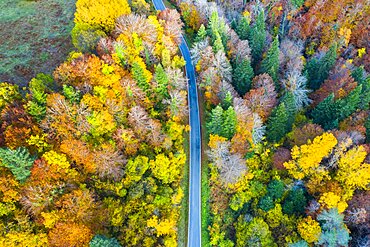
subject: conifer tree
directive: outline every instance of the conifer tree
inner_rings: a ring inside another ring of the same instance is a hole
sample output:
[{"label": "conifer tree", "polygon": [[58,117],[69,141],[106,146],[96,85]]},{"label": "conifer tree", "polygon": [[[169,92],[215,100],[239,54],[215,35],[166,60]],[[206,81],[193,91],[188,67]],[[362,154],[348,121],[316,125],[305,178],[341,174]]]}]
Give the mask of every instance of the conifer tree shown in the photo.
[{"label": "conifer tree", "polygon": [[216,53],[221,50],[225,51],[224,50],[224,48],[221,37],[218,31],[216,31],[215,34],[215,40],[213,44],[213,49],[214,53]]},{"label": "conifer tree", "polygon": [[8,149],[8,148],[4,149],[0,149],[0,166],[3,166],[9,169],[17,180],[23,183],[30,175],[31,174],[30,169],[32,166],[34,162],[35,158],[31,156],[27,149],[22,147],[15,150]]},{"label": "conifer tree", "polygon": [[237,26],[236,31],[236,32],[241,40],[248,40],[250,39],[250,35],[251,29],[249,21],[247,18],[248,17],[243,16],[240,20]]},{"label": "conifer tree", "polygon": [[244,58],[240,64],[237,60],[235,67],[233,71],[233,84],[237,92],[242,96],[250,90],[251,86],[251,82],[254,76],[254,74],[253,70],[251,66],[250,60]]},{"label": "conifer tree", "polygon": [[338,123],[339,122],[334,120],[336,120],[336,105],[334,101],[334,94],[331,94],[321,102],[315,107],[311,113],[314,123],[320,124],[326,130],[337,127]]},{"label": "conifer tree", "polygon": [[257,65],[261,58],[265,45],[266,36],[266,32],[264,12],[265,11],[261,10],[258,15],[254,26],[251,33],[252,33],[250,43],[251,47],[252,59],[253,57],[252,63],[254,67]]},{"label": "conifer tree", "polygon": [[224,110],[223,116],[222,131],[221,136],[231,139],[235,133],[236,129],[237,120],[236,118],[236,114],[233,108],[233,107],[230,106],[225,112]]},{"label": "conifer tree", "polygon": [[261,64],[260,73],[268,73],[274,81],[276,83],[278,78],[279,62],[279,44],[278,37],[275,37],[274,41],[272,42],[271,46],[268,51],[266,56],[263,60]]},{"label": "conifer tree", "polygon": [[346,96],[345,98],[337,100],[336,105],[337,105],[336,109],[338,109],[337,114],[338,121],[340,121],[346,118],[356,111],[360,102],[361,99],[362,85],[359,85]]},{"label": "conifer tree", "polygon": [[132,71],[133,77],[136,81],[138,86],[145,92],[148,93],[150,86],[148,82],[148,79],[143,68],[136,62],[134,62],[132,66]]},{"label": "conifer tree", "polygon": [[157,87],[155,89],[156,93],[159,94],[160,101],[161,100],[165,98],[168,98],[169,96],[167,88],[168,84],[168,78],[166,72],[165,72],[163,67],[160,64],[155,67],[155,79],[157,83]]},{"label": "conifer tree", "polygon": [[206,38],[207,34],[206,30],[204,25],[202,24],[199,29],[197,33],[197,35],[195,39],[195,42],[199,42],[204,40]]},{"label": "conifer tree", "polygon": [[330,48],[328,52],[326,53],[324,57],[319,60],[316,58],[314,58],[307,62],[306,69],[306,74],[310,88],[314,90],[318,89],[324,81],[328,77],[329,73],[329,71],[334,67],[337,56],[337,45],[335,42]]},{"label": "conifer tree", "polygon": [[283,102],[277,106],[268,120],[267,129],[267,139],[272,142],[277,142],[284,136],[287,131],[287,124],[289,120],[289,116],[285,105]]},{"label": "conifer tree", "polygon": [[222,101],[222,108],[225,110],[229,108],[231,105],[232,107],[233,102],[233,98],[231,93],[229,92],[231,91],[227,91]]},{"label": "conifer tree", "polygon": [[214,134],[220,135],[221,137],[222,132],[223,114],[224,111],[223,111],[222,107],[218,105],[213,109],[212,109],[211,113],[210,120],[207,124],[207,126],[209,133]]}]

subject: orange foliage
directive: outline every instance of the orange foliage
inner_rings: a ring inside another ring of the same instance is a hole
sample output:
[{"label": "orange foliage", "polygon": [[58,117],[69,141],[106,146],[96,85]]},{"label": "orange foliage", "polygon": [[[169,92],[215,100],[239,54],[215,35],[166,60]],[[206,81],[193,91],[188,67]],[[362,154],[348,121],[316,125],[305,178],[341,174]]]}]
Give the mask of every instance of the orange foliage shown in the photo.
[{"label": "orange foliage", "polygon": [[91,230],[84,225],[80,224],[72,223],[58,223],[48,234],[49,243],[51,247],[69,247],[74,246],[85,247],[89,246],[89,242],[91,239],[93,234],[92,234]]}]

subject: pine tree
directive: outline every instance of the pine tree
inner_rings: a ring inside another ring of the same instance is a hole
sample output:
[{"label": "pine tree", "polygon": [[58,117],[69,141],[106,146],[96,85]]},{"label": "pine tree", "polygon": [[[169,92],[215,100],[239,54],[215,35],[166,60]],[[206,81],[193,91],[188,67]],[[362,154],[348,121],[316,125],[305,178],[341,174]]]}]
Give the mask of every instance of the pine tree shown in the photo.
[{"label": "pine tree", "polygon": [[289,116],[287,112],[287,110],[284,103],[280,103],[274,110],[272,114],[268,120],[267,127],[267,137],[268,141],[273,142],[278,142],[287,132],[287,124],[289,120]]},{"label": "pine tree", "polygon": [[206,30],[204,25],[202,24],[199,29],[197,33],[197,35],[195,39],[195,42],[199,42],[204,40],[206,38],[207,34]]},{"label": "pine tree", "polygon": [[366,131],[366,143],[370,143],[370,114],[366,121],[364,127],[365,125]]},{"label": "pine tree", "polygon": [[218,105],[218,106],[213,109],[212,109],[211,113],[210,120],[207,124],[207,126],[209,133],[214,134],[221,136],[222,132],[223,114],[224,111],[223,111],[222,107]]},{"label": "pine tree", "polygon": [[287,126],[287,132],[290,132],[296,116],[297,111],[297,107],[295,103],[294,95],[293,94],[289,92],[290,93],[286,93],[282,98],[281,102],[283,102],[286,108],[288,117]]},{"label": "pine tree", "polygon": [[324,81],[324,80],[328,78],[329,72],[333,67],[335,64],[337,56],[337,45],[335,42],[330,48],[323,58],[319,60],[315,58],[311,59],[307,64],[305,70],[309,85],[310,88],[314,90],[318,89]]},{"label": "pine tree", "polygon": [[279,61],[279,44],[278,37],[275,37],[274,41],[273,41],[269,50],[268,51],[266,56],[263,60],[261,64],[260,73],[268,73],[274,81],[276,83],[278,79]]},{"label": "pine tree", "polygon": [[148,91],[150,87],[147,76],[146,76],[143,68],[136,62],[134,62],[132,66],[132,73],[133,77],[137,83],[137,84],[142,90],[148,94]]},{"label": "pine tree", "polygon": [[362,85],[359,85],[353,90],[344,98],[336,101],[336,109],[338,109],[337,114],[338,121],[340,121],[346,118],[356,111],[361,100]]},{"label": "pine tree", "polygon": [[231,91],[227,91],[222,101],[222,108],[225,110],[229,108],[231,105],[232,107],[233,101],[233,97],[231,93],[229,92]]},{"label": "pine tree", "polygon": [[234,136],[236,129],[237,120],[235,111],[234,111],[233,107],[230,106],[223,114],[222,131],[221,136],[225,137],[229,139],[230,139]]},{"label": "pine tree", "polygon": [[95,235],[91,240],[89,244],[90,247],[121,247],[121,246],[118,241],[114,238],[107,238],[106,236],[100,235]]},{"label": "pine tree", "polygon": [[22,147],[15,150],[8,149],[8,148],[4,149],[0,149],[0,166],[3,166],[9,169],[13,174],[16,179],[22,183],[29,177],[31,173],[30,170],[34,162],[35,158],[31,156],[27,149]]},{"label": "pine tree", "polygon": [[233,84],[237,92],[242,96],[244,95],[250,90],[251,86],[251,82],[254,76],[254,74],[253,70],[251,66],[250,60],[246,59],[243,59],[241,63],[236,62],[235,68],[233,71]]},{"label": "pine tree", "polygon": [[168,80],[169,81],[166,73],[163,67],[160,64],[155,67],[155,79],[157,83],[157,87],[155,89],[156,93],[159,95],[160,101],[165,98],[168,98],[169,96],[167,88],[168,84]]},{"label": "pine tree", "polygon": [[289,192],[282,205],[283,213],[291,215],[296,214],[303,214],[307,203],[307,200],[304,193],[303,189],[294,189],[290,191]]},{"label": "pine tree", "polygon": [[337,110],[336,108],[337,106],[334,101],[334,94],[331,94],[321,102],[315,107],[311,113],[312,118],[314,123],[319,124],[326,130],[331,129],[337,127],[338,123],[337,119],[336,118],[337,114]]},{"label": "pine tree", "polygon": [[251,30],[249,20],[248,21],[247,17],[243,16],[240,20],[238,24],[236,29],[236,33],[238,34],[240,39],[243,40],[249,40],[250,38],[250,34]]},{"label": "pine tree", "polygon": [[216,53],[221,50],[224,51],[224,48],[221,37],[218,31],[216,31],[215,34],[215,40],[213,44],[213,49],[214,53]]},{"label": "pine tree", "polygon": [[254,67],[257,65],[261,58],[265,45],[266,36],[266,32],[264,12],[262,9],[258,14],[256,22],[253,28],[252,29],[252,33],[250,43],[251,47],[252,59],[253,57],[252,63]]},{"label": "pine tree", "polygon": [[359,82],[362,87],[362,91],[360,97],[360,101],[359,105],[360,109],[365,110],[369,109],[370,97],[370,76],[368,76],[368,77],[360,82]]}]

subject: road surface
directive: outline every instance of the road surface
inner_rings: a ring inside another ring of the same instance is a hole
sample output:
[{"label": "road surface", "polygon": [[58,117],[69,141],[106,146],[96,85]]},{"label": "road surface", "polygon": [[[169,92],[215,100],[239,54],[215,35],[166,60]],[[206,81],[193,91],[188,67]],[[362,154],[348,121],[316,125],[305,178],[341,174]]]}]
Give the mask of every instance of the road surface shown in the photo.
[{"label": "road surface", "polygon": [[[190,53],[185,40],[182,36],[181,38],[182,42],[179,47],[182,54],[186,62],[186,75],[188,78],[188,99],[189,109],[190,133],[190,151],[189,198],[188,230],[187,247],[201,247],[201,138],[200,123],[198,99],[194,66],[193,66]],[[162,0],[152,0],[154,5],[157,10],[163,10],[166,8]]]}]

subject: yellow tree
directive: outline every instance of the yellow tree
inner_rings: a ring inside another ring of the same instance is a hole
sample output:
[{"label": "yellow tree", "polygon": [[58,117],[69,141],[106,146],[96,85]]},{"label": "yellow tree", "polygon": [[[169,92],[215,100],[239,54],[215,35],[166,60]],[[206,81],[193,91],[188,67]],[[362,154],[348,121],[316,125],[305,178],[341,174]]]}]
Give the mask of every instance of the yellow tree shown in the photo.
[{"label": "yellow tree", "polygon": [[307,216],[309,217],[303,219],[298,222],[298,226],[297,226],[299,234],[300,234],[303,239],[309,243],[312,243],[317,242],[320,236],[321,232],[321,228],[318,222],[312,219],[311,216]]}]

